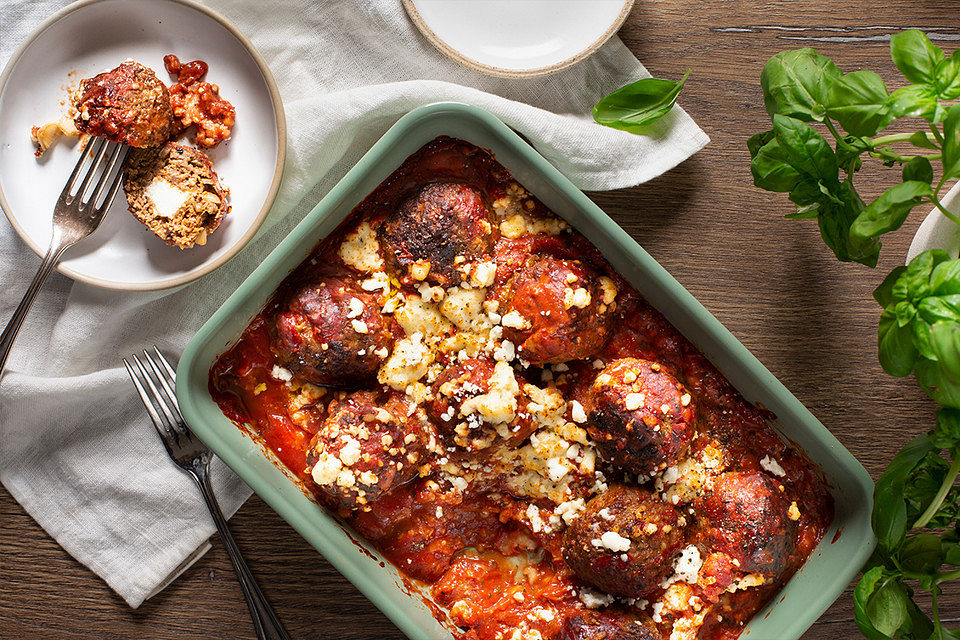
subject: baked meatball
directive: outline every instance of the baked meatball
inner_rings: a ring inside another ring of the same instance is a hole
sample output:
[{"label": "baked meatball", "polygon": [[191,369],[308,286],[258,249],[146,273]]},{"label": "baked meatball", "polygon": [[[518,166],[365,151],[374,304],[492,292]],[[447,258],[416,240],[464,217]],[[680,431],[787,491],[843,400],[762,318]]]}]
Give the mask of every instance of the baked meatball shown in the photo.
[{"label": "baked meatball", "polygon": [[533,365],[556,364],[591,357],[602,348],[608,337],[616,290],[611,279],[601,276],[578,260],[562,259],[550,256],[531,256],[493,296],[498,300],[505,337],[517,345],[519,356]]},{"label": "baked meatball", "polygon": [[589,392],[587,402],[588,417],[587,430],[606,459],[616,466],[632,473],[647,475],[677,463],[687,451],[694,432],[694,409],[690,395],[683,386],[657,363],[634,358],[623,358],[610,363],[598,375]]},{"label": "baked meatball", "polygon": [[136,62],[126,61],[111,71],[99,74],[83,81],[75,97],[76,116],[75,125],[81,132],[136,147],[150,147],[162,144],[170,137],[173,117],[170,95],[168,89],[152,70]]},{"label": "baked meatball", "polygon": [[330,404],[328,416],[311,442],[306,459],[313,480],[337,508],[348,510],[370,510],[370,503],[397,486],[418,476],[426,461],[432,429],[425,415],[404,394],[392,392],[384,397],[369,391],[358,391]]},{"label": "baked meatball", "polygon": [[608,593],[624,597],[637,598],[646,596],[659,587],[660,582],[672,571],[671,560],[684,546],[683,521],[675,508],[658,497],[640,488],[617,485],[587,502],[584,513],[567,528],[563,541],[563,558],[576,575],[582,580]]},{"label": "baked meatball", "polygon": [[513,371],[509,365],[484,358],[477,358],[454,363],[447,367],[433,384],[433,398],[429,405],[429,412],[439,434],[446,444],[475,452],[488,448],[498,436],[512,443],[524,441],[536,427],[528,413],[518,414],[522,393]]},{"label": "baked meatball", "polygon": [[794,549],[796,538],[796,525],[788,516],[789,502],[777,485],[762,472],[730,472],[717,476],[695,505],[699,517],[697,539],[706,547],[726,554],[739,563],[739,570],[750,573],[760,573],[774,579],[782,575],[787,561]]},{"label": "baked meatball", "polygon": [[309,381],[320,385],[347,388],[357,386],[376,379],[378,369],[387,358],[392,347],[393,338],[388,321],[380,312],[380,306],[375,295],[365,291],[352,279],[340,276],[329,276],[296,290],[278,311],[274,325],[274,348],[282,365]]},{"label": "baked meatball", "polygon": [[416,281],[424,280],[445,287],[459,285],[477,263],[489,260],[495,238],[491,212],[477,189],[466,185],[453,183],[434,183],[426,186],[415,195],[405,200],[397,210],[387,217],[379,232],[387,261],[400,276]]},{"label": "baked meatball", "polygon": [[662,636],[656,626],[650,618],[643,614],[627,614],[618,610],[609,610],[599,611],[587,609],[580,612],[566,619],[558,640],[661,640]]}]

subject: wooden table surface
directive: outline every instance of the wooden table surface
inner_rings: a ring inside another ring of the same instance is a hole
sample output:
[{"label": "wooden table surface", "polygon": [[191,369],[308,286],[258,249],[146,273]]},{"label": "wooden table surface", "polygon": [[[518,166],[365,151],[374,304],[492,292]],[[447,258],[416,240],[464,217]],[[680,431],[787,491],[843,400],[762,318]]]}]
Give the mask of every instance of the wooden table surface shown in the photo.
[{"label": "wooden table surface", "polygon": [[[888,35],[900,28],[918,27],[932,32],[948,52],[960,44],[956,5],[953,0],[835,0],[831,2],[752,0],[638,0],[619,36],[656,76],[677,78],[689,67],[693,72],[679,101],[713,140],[708,147],[674,170],[642,187],[590,195],[714,314],[877,476],[896,449],[932,423],[934,407],[912,380],[885,376],[877,362],[875,336],[879,311],[870,294],[883,275],[901,261],[920,218],[914,217],[885,244],[877,270],[837,262],[820,239],[815,223],[786,221],[787,199],[753,188],[745,142],[751,134],[768,128],[758,79],[763,63],[778,50],[813,45],[848,71],[866,67],[879,72],[894,88],[902,83],[889,58]],[[0,490],[0,638],[255,638],[243,599],[222,545],[215,538],[213,549],[165,591],[134,611],[48,537],[4,490]],[[402,638],[398,630],[256,495],[231,520],[232,529],[260,583],[294,638]],[[803,638],[813,640],[857,637],[849,589]],[[875,196],[885,184],[876,170],[866,170],[859,181],[865,194]],[[960,617],[960,590],[954,588],[944,597],[945,616]]]}]

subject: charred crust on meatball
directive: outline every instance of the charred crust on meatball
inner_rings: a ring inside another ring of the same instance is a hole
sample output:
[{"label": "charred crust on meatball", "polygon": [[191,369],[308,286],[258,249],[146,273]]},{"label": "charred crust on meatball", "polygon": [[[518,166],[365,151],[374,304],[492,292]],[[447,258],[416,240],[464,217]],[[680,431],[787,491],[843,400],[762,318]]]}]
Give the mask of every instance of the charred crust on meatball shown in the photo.
[{"label": "charred crust on meatball", "polygon": [[548,255],[533,255],[527,257],[523,265],[514,269],[511,277],[495,289],[493,296],[499,303],[499,311],[504,319],[504,337],[516,344],[521,358],[534,365],[557,364],[591,357],[602,349],[609,336],[617,291],[613,281],[578,260],[560,258]]},{"label": "charred crust on meatball", "polygon": [[658,496],[640,488],[616,484],[589,501],[583,514],[568,527],[564,535],[562,553],[567,564],[580,579],[610,594],[631,598],[644,597],[654,592],[672,569],[671,560],[683,548],[685,521],[676,509]]},{"label": "charred crust on meatball", "polygon": [[169,90],[151,69],[132,61],[125,61],[116,68],[83,81],[74,98],[77,114],[74,121],[77,128],[84,133],[141,148],[156,146],[165,142],[170,136],[173,123],[173,114]]},{"label": "charred crust on meatball", "polygon": [[761,472],[745,472],[737,471],[722,474],[711,481],[695,505],[698,515],[697,539],[705,546],[730,556],[741,571],[761,574],[774,580],[782,575],[796,544],[796,523],[789,518],[790,501],[786,498],[783,488]]},{"label": "charred crust on meatball", "polygon": [[609,363],[597,376],[589,392],[587,402],[588,419],[587,430],[606,459],[623,470],[642,475],[649,475],[677,463],[687,451],[694,434],[694,409],[692,397],[682,384],[658,363],[635,358],[623,358]]},{"label": "charred crust on meatball", "polygon": [[300,377],[319,385],[343,388],[351,388],[375,380],[378,370],[388,356],[393,344],[392,318],[381,314],[378,296],[363,290],[353,278],[332,274],[294,288],[276,310],[272,328],[273,348],[281,364]]},{"label": "charred crust on meatball", "polygon": [[616,609],[608,609],[603,611],[587,610],[580,611],[566,619],[558,640],[661,640],[662,636],[653,621],[646,614],[629,613]]},{"label": "charred crust on meatball", "polygon": [[496,237],[496,230],[492,222],[492,214],[480,191],[468,185],[456,183],[434,183],[426,186],[404,200],[398,208],[386,217],[380,229],[380,237],[387,263],[401,280],[409,282],[424,281],[444,287],[460,285],[471,264],[489,259]]}]

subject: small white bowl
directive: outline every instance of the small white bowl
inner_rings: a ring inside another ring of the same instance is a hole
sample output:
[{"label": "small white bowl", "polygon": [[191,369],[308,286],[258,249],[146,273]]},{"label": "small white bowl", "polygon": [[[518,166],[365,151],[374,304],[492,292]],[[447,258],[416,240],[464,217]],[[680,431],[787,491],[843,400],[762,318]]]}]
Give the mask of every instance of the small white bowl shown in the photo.
[{"label": "small white bowl", "polygon": [[[933,208],[923,221],[915,234],[907,253],[906,263],[908,264],[915,257],[926,250],[941,249],[950,254],[952,258],[957,258],[960,253],[960,226],[942,214],[939,209]],[[950,212],[960,216],[960,181],[941,198],[941,205]]]},{"label": "small white bowl", "polygon": [[461,2],[446,0],[403,0],[403,4],[413,22],[428,40],[441,52],[464,66],[489,75],[512,78],[522,78],[548,75],[569,67],[589,57],[617,32],[629,13],[634,0],[472,0]]},{"label": "small white bowl", "polygon": [[279,185],[285,154],[286,127],[279,93],[268,67],[249,41],[226,19],[192,0],[82,0],[64,8],[41,24],[11,57],[0,78],[0,206],[18,234],[31,249],[43,256],[49,242],[54,205],[79,156],[76,140],[59,139],[41,158],[35,159],[30,127],[59,119],[68,84],[113,68],[129,57],[153,69],[165,83],[173,82],[163,67],[163,55],[173,52],[184,62],[200,58],[210,64],[207,80],[219,86],[222,96],[236,106],[237,118],[231,139],[208,151],[223,184],[230,189],[232,210],[204,245],[183,251],[163,243],[128,212],[124,196],[119,194],[97,232],[68,250],[57,269],[69,277],[99,287],[120,290],[156,290],[185,284],[206,274],[228,261],[253,237],[267,215]]}]

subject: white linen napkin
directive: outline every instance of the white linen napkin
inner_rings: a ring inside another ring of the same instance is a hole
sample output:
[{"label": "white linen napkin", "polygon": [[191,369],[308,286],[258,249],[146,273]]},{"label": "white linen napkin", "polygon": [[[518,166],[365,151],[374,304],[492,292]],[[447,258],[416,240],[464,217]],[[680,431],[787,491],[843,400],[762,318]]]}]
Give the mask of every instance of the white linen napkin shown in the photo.
[{"label": "white linen napkin", "polygon": [[[174,358],[204,321],[296,223],[399,117],[416,106],[443,100],[463,101],[486,108],[530,139],[537,149],[580,187],[593,190],[622,188],[654,178],[702,148],[709,139],[680,108],[675,108],[648,138],[595,126],[589,113],[599,97],[648,73],[616,36],[589,60],[551,77],[529,80],[504,80],[475,73],[443,57],[417,32],[397,0],[270,0],[213,0],[209,2],[249,36],[273,69],[285,104],[289,133],[285,178],[274,209],[257,238],[230,263],[188,287],[159,293],[119,293],[92,288],[55,273],[34,305],[8,362],[8,372],[0,385],[0,481],[48,533],[75,558],[101,576],[132,608],[160,589],[202,553],[214,527],[192,482],[169,461],[118,358],[153,344]],[[6,322],[40,263],[4,220],[0,226],[0,322]],[[53,0],[0,0],[0,59],[5,62],[12,50],[41,20],[64,4]],[[225,513],[233,514],[251,491],[218,461],[212,475]]]}]

